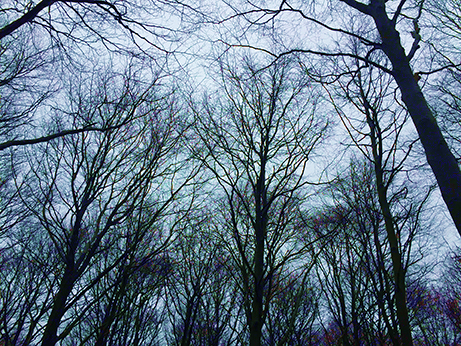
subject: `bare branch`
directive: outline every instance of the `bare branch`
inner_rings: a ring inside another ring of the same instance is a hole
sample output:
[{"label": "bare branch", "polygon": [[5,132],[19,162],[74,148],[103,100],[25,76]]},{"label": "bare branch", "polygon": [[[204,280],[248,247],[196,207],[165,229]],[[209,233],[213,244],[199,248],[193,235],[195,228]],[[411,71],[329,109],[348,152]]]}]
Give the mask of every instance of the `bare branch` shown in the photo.
[{"label": "bare branch", "polygon": [[226,44],[230,47],[247,48],[262,52],[270,55],[275,58],[274,62],[287,55],[298,53],[304,53],[328,57],[349,57],[363,62],[367,64],[378,68],[387,73],[392,74],[392,71],[385,67],[371,60],[352,53],[336,52],[329,52],[319,51],[307,49],[294,49],[286,51],[278,55],[264,48],[249,45],[237,44],[230,44],[220,41]]},{"label": "bare branch", "polygon": [[1,143],[0,144],[0,151],[4,150],[10,147],[28,145],[41,143],[50,141],[54,139],[69,135],[76,134],[88,131],[95,131],[102,132],[117,128],[115,126],[107,128],[85,127],[80,129],[66,130],[60,131],[56,133],[49,135],[31,139],[17,140],[13,140]]},{"label": "bare branch", "polygon": [[[114,5],[106,1],[98,0],[43,0],[21,17],[15,20],[9,24],[0,29],[0,40],[9,35],[19,28],[25,24],[30,22],[37,17],[40,12],[44,9],[49,7],[57,2],[70,3],[88,3],[97,4],[111,14],[117,21],[121,22],[121,14]],[[115,14],[111,12],[104,6],[111,8],[115,11]]]},{"label": "bare branch", "polygon": [[392,20],[391,20],[394,24],[395,25],[397,21],[398,17],[400,14],[402,10],[403,6],[407,0],[401,0],[401,1],[398,6],[395,13],[394,14]]},{"label": "bare branch", "polygon": [[355,0],[339,0],[354,8],[360,12],[371,16],[370,5],[366,5]]},{"label": "bare branch", "polygon": [[369,40],[359,35],[343,29],[333,27],[319,20],[312,17],[308,16],[302,11],[289,6],[289,9],[281,9],[280,12],[283,11],[287,11],[294,12],[300,14],[303,18],[312,22],[330,31],[334,32],[338,32],[358,39],[363,43],[370,46],[379,47],[379,44],[375,42]]},{"label": "bare branch", "polygon": [[39,12],[48,7],[58,0],[43,0],[34,7],[28,12],[24,15],[16,20],[0,29],[0,40],[5,37],[9,35],[20,27],[25,24],[32,21],[39,13]]}]

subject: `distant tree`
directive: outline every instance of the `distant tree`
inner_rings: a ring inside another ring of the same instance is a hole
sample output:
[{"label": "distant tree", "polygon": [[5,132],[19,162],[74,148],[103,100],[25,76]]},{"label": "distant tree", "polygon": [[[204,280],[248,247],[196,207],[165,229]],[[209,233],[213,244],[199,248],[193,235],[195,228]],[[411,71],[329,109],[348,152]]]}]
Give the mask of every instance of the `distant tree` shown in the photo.
[{"label": "distant tree", "polygon": [[336,339],[345,345],[358,345],[362,344],[379,345],[391,340],[398,346],[398,333],[397,320],[395,312],[394,297],[389,251],[383,226],[383,221],[374,186],[374,175],[370,165],[358,163],[350,164],[349,171],[342,173],[340,178],[328,188],[330,196],[327,200],[331,200],[335,203],[312,220],[315,232],[321,234],[335,230],[330,237],[325,237],[319,244],[321,251],[318,263],[315,267],[320,282],[326,307],[331,315],[331,320],[326,320],[330,325],[326,328],[324,337],[332,338],[329,344],[334,343]]},{"label": "distant tree", "polygon": [[444,274],[445,284],[444,290],[443,294],[446,299],[446,313],[449,317],[455,329],[458,333],[461,332],[461,318],[460,313],[461,311],[459,307],[461,296],[461,287],[460,283],[461,275],[461,258],[459,248],[455,248],[451,253],[448,261],[446,270]]},{"label": "distant tree", "polygon": [[425,283],[424,279],[414,282],[408,288],[408,303],[411,321],[414,332],[414,341],[416,345],[458,345],[460,341],[459,328],[455,327],[450,319],[450,307],[454,305],[451,295],[446,296],[443,288]]},{"label": "distant tree", "polygon": [[319,334],[317,328],[319,313],[318,305],[319,293],[309,279],[312,273],[306,269],[303,274],[302,271],[291,273],[289,277],[284,277],[273,294],[273,298],[267,314],[267,321],[263,335],[264,345],[310,346],[317,345],[319,341]]},{"label": "distant tree", "polygon": [[25,129],[29,130],[40,108],[56,91],[57,76],[52,67],[53,63],[57,64],[57,59],[48,48],[47,44],[37,37],[25,33],[14,38],[3,39],[0,44],[0,147],[1,151],[13,145],[16,139],[23,138]]},{"label": "distant tree", "polygon": [[38,325],[45,317],[48,310],[52,292],[49,287],[58,285],[58,280],[55,274],[56,268],[59,264],[55,251],[46,240],[37,236],[41,230],[39,225],[32,218],[27,218],[24,222],[14,226],[14,236],[6,230],[0,251],[0,340],[7,345],[28,345],[39,339],[40,333],[37,329]]},{"label": "distant tree", "polygon": [[461,272],[461,263],[459,253],[459,248],[455,248],[447,253],[447,257],[440,280],[432,284],[421,282],[416,284],[410,288],[409,295],[409,303],[412,310],[413,318],[413,322],[417,331],[419,339],[423,340],[425,345],[458,345],[461,341],[461,311],[460,307],[461,295],[461,288],[460,284]]},{"label": "distant tree", "polygon": [[226,266],[226,255],[219,236],[219,232],[211,214],[201,212],[196,216],[192,211],[179,226],[180,233],[173,245],[174,250],[169,255],[174,264],[172,268],[172,275],[167,277],[164,295],[168,313],[165,325],[166,339],[169,345],[206,345],[210,346],[227,345],[232,345],[235,339],[235,331],[233,330],[234,316],[239,309],[236,305],[236,292],[231,279],[231,275]]},{"label": "distant tree", "polygon": [[[141,201],[147,208],[141,212],[145,215],[133,215],[127,227],[124,259],[120,261],[111,274],[107,275],[98,282],[97,281],[85,295],[83,303],[74,305],[72,314],[82,317],[81,321],[76,318],[74,325],[70,325],[71,333],[69,339],[71,343],[85,345],[120,345],[124,344],[137,345],[161,345],[160,333],[165,314],[164,300],[162,294],[167,277],[171,270],[171,264],[165,261],[165,253],[170,241],[172,233],[161,221],[153,225],[142,221],[151,211],[154,215],[156,210],[149,210],[148,197],[145,201]],[[114,259],[108,254],[103,259],[102,267],[109,266]]]},{"label": "distant tree", "polygon": [[[341,173],[337,180],[328,187],[325,199],[327,207],[322,213],[311,220],[316,234],[332,234],[317,243],[321,248],[319,259],[315,267],[323,294],[324,303],[331,316],[325,331],[331,339],[330,344],[340,341],[343,345],[400,345],[402,341],[399,317],[397,310],[392,256],[383,214],[376,189],[375,170],[368,162],[352,161],[348,171]],[[419,246],[417,231],[421,226],[420,214],[426,200],[413,199],[393,208],[395,225],[399,228],[399,235],[402,242],[397,246],[404,259],[402,267],[406,274],[405,281],[411,283],[410,274],[422,275],[418,264],[420,252],[425,251]],[[403,209],[407,202],[411,207]],[[400,200],[399,196],[394,196],[394,200]],[[410,250],[417,248],[416,254]]]}]

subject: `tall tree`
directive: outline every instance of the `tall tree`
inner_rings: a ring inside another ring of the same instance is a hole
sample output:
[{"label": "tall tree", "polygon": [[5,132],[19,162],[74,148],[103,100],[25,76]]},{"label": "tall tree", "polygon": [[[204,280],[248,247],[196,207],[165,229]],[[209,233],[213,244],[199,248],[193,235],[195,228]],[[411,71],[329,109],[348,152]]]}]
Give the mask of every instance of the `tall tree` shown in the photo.
[{"label": "tall tree", "polygon": [[[408,172],[413,170],[408,162],[415,140],[405,133],[408,115],[405,110],[401,108],[394,98],[389,76],[380,70],[372,67],[360,69],[360,64],[357,60],[357,67],[351,67],[350,71],[357,69],[357,73],[351,73],[352,78],[342,77],[337,80],[341,90],[337,93],[337,98],[344,97],[345,103],[337,104],[330,92],[336,110],[355,145],[372,164],[374,171],[374,182],[376,189],[378,205],[384,221],[392,268],[397,319],[399,323],[400,334],[404,345],[412,345],[411,329],[406,302],[406,278],[408,271],[405,264],[408,260],[411,243],[415,236],[416,226],[426,200],[431,192],[431,187],[426,195],[422,194],[422,202],[413,201],[408,192],[410,183],[404,184],[398,182],[403,171]],[[407,244],[403,245],[403,232],[412,221],[416,223],[409,228],[409,234],[405,236]],[[354,111],[346,108],[347,103],[351,103],[358,112],[359,117],[355,116]],[[403,196],[409,201],[410,205],[403,205]]]},{"label": "tall tree", "polygon": [[232,257],[233,267],[238,268],[235,278],[244,306],[250,346],[261,345],[265,325],[274,290],[283,283],[276,278],[286,274],[294,260],[306,253],[307,245],[300,245],[295,241],[293,220],[298,215],[303,199],[302,189],[307,185],[305,174],[310,157],[325,133],[326,121],[317,120],[314,113],[316,103],[313,99],[315,91],[310,87],[310,80],[297,71],[295,62],[288,59],[280,61],[264,71],[258,71],[259,67],[248,58],[243,58],[243,70],[222,63],[223,101],[215,103],[206,101],[202,109],[195,108],[198,135],[201,141],[193,150],[198,158],[209,170],[224,195],[216,197],[226,202],[221,202],[223,231],[228,235],[228,251]]},{"label": "tall tree", "polygon": [[168,256],[173,264],[172,269],[172,274],[167,277],[165,291],[165,300],[168,312],[167,323],[165,323],[166,339],[167,343],[171,345],[191,346],[207,345],[212,346],[235,344],[235,330],[234,326],[238,319],[234,318],[238,313],[239,308],[236,304],[237,293],[231,280],[232,276],[226,265],[228,259],[220,236],[220,230],[215,219],[211,213],[204,213],[202,209],[199,213],[190,212],[180,225],[179,233]]}]

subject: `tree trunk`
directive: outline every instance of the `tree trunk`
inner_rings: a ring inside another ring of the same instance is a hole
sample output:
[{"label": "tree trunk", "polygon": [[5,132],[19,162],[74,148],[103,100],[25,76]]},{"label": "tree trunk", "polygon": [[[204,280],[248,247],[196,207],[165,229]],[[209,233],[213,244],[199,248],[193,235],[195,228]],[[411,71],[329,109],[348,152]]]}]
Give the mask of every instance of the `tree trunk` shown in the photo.
[{"label": "tree trunk", "polygon": [[402,46],[399,34],[395,27],[395,23],[389,19],[385,11],[385,4],[379,3],[372,8],[372,14],[382,41],[382,49],[393,65],[393,76],[400,90],[402,97],[415,126],[426,154],[427,160],[435,176],[443,198],[459,233],[461,236],[461,172],[458,164],[454,156],[451,152],[412,72],[408,58]]},{"label": "tree trunk", "polygon": [[413,344],[406,300],[405,273],[402,262],[402,258],[399,247],[399,244],[387,195],[387,188],[384,181],[384,169],[382,161],[383,154],[382,151],[382,136],[377,124],[378,118],[376,113],[371,114],[372,111],[367,101],[364,99],[367,110],[367,122],[370,129],[370,135],[373,157],[377,191],[380,208],[384,218],[386,231],[391,253],[391,259],[393,267],[393,275],[395,288],[394,290],[396,305],[397,319],[400,327],[401,341],[403,346],[413,346]]},{"label": "tree trunk", "polygon": [[250,327],[250,346],[260,346],[262,337],[263,313],[263,304],[264,284],[263,280],[264,266],[264,233],[261,229],[257,229],[256,232],[255,265],[255,272],[254,297],[252,303],[252,309]]},{"label": "tree trunk", "polygon": [[377,252],[379,269],[377,273],[378,274],[379,286],[376,283],[376,287],[379,289],[378,298],[378,305],[382,319],[383,319],[393,346],[399,346],[400,342],[399,341],[398,334],[395,328],[393,323],[391,324],[390,318],[387,314],[387,310],[385,306],[385,302],[384,299],[386,291],[390,291],[387,279],[385,277],[384,256],[379,238],[379,229],[376,227],[373,234],[375,247]]},{"label": "tree trunk", "polygon": [[74,285],[75,277],[73,268],[71,265],[67,265],[60,285],[59,290],[54,301],[53,307],[50,315],[47,322],[42,341],[42,346],[54,346],[57,342],[57,332],[62,318],[65,313],[65,305]]},{"label": "tree trunk", "polygon": [[264,252],[267,223],[267,198],[265,188],[265,166],[266,162],[265,158],[261,158],[261,168],[257,183],[255,194],[255,234],[254,272],[254,297],[252,303],[252,309],[250,327],[250,346],[260,346],[262,341],[263,311],[264,277]]},{"label": "tree trunk", "polygon": [[404,269],[403,270],[401,254],[399,250],[398,241],[393,223],[392,216],[387,199],[387,194],[382,180],[382,170],[380,172],[381,177],[377,177],[377,186],[379,198],[379,203],[384,217],[386,230],[391,252],[391,257],[393,268],[393,272],[395,288],[395,294],[397,317],[399,323],[402,345],[405,346],[412,346],[413,344],[407,306],[406,303],[406,293]]},{"label": "tree trunk", "polygon": [[89,205],[88,195],[86,194],[83,200],[81,209],[77,212],[75,221],[72,229],[72,233],[65,262],[65,268],[58,292],[54,300],[53,307],[45,328],[42,341],[42,346],[53,346],[58,342],[57,334],[59,326],[66,311],[66,303],[69,296],[79,275],[76,266],[75,256],[79,243],[81,223],[86,210]]},{"label": "tree trunk", "polygon": [[113,324],[118,313],[120,313],[119,309],[121,298],[125,295],[127,286],[129,273],[126,266],[123,270],[122,276],[121,283],[119,287],[115,286],[113,295],[109,301],[106,309],[106,313],[104,317],[100,327],[97,332],[98,334],[96,339],[95,346],[106,346],[108,342],[110,329]]}]

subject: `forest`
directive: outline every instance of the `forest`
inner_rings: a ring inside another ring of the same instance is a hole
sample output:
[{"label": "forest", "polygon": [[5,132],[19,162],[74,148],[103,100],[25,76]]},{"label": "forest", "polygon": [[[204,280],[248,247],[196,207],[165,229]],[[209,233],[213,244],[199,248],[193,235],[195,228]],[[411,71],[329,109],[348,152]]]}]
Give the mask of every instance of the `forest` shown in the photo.
[{"label": "forest", "polygon": [[457,0],[125,0],[1,0],[0,5],[0,346],[236,346],[461,346],[461,74],[461,3]]}]

